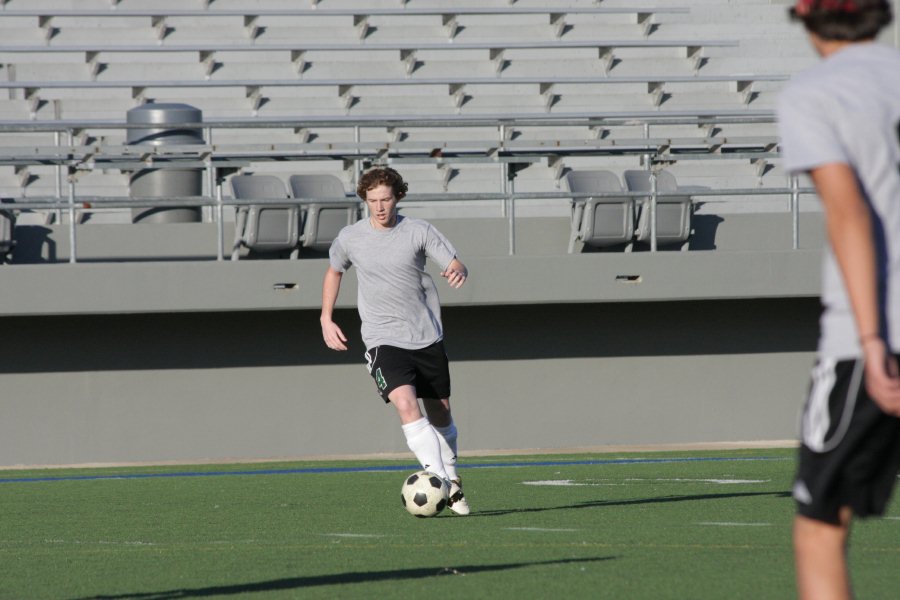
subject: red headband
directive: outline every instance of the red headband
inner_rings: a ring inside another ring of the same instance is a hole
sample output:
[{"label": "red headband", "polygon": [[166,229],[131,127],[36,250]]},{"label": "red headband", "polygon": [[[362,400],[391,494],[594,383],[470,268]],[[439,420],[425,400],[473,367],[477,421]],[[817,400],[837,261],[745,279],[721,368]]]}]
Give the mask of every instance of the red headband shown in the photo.
[{"label": "red headband", "polygon": [[794,9],[795,13],[800,16],[805,16],[814,10],[844,12],[855,13],[858,9],[854,0],[798,0]]}]

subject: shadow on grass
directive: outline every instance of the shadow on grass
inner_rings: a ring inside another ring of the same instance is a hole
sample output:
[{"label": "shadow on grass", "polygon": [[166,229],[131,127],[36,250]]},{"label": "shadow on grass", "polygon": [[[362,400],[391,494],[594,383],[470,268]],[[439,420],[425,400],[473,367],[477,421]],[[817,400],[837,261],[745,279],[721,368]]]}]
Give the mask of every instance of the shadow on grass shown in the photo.
[{"label": "shadow on grass", "polygon": [[614,501],[601,500],[591,501],[562,506],[481,510],[471,513],[468,518],[479,517],[490,517],[510,514],[529,513],[559,510],[639,505],[649,504],[728,499],[735,498],[765,496],[770,496],[778,498],[790,498],[791,494],[788,490],[779,492],[756,492],[684,495],[676,496],[666,496],[638,499]]},{"label": "shadow on grass", "polygon": [[370,583],[384,581],[421,579],[445,575],[468,575],[480,573],[510,570],[535,566],[598,562],[612,560],[617,557],[609,557],[581,558],[500,564],[494,565],[467,565],[455,567],[428,567],[367,572],[349,572],[324,575],[286,578],[260,582],[173,590],[112,595],[101,595],[84,598],[78,600],[175,600],[185,598],[209,597],[300,589],[318,586],[345,584]]}]

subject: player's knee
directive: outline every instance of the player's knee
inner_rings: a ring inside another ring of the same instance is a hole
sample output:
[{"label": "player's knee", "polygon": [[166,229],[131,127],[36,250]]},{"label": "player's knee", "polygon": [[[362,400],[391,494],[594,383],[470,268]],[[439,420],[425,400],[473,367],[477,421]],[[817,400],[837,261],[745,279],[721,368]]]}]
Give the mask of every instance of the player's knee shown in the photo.
[{"label": "player's knee", "polygon": [[848,533],[848,526],[844,524],[833,524],[799,515],[794,520],[793,534],[794,546],[799,551],[820,551],[827,548],[836,547],[841,547],[845,544]]}]

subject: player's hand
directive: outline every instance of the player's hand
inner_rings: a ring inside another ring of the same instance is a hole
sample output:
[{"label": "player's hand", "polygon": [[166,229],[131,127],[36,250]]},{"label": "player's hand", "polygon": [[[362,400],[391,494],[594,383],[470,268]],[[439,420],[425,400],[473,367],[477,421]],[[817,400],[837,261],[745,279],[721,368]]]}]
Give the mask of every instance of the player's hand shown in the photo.
[{"label": "player's hand", "polygon": [[893,416],[900,417],[900,369],[895,358],[889,351],[884,341],[877,338],[872,338],[863,344],[865,364],[865,376],[866,388],[870,396],[883,411]]},{"label": "player's hand", "polygon": [[345,351],[348,349],[346,344],[347,339],[338,325],[332,321],[322,321],[322,332],[325,343],[330,349],[338,351]]},{"label": "player's hand", "polygon": [[454,260],[447,269],[441,272],[441,276],[445,278],[450,286],[457,289],[461,287],[467,280],[468,272],[465,266],[457,260]]}]

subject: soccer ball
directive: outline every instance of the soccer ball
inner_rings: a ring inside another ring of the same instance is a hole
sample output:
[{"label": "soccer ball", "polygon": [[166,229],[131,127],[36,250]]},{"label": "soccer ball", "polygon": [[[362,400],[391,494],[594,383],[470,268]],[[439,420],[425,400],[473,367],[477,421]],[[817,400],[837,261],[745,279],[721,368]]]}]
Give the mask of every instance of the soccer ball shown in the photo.
[{"label": "soccer ball", "polygon": [[417,517],[431,517],[437,515],[446,507],[449,496],[449,490],[445,481],[433,473],[426,471],[419,471],[408,476],[403,483],[401,490],[401,500],[403,505],[409,513]]}]

